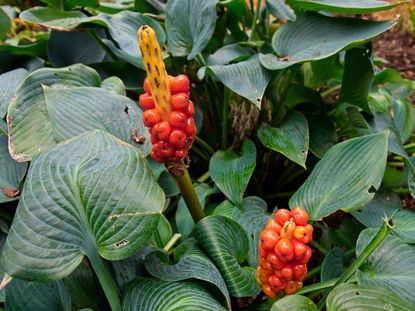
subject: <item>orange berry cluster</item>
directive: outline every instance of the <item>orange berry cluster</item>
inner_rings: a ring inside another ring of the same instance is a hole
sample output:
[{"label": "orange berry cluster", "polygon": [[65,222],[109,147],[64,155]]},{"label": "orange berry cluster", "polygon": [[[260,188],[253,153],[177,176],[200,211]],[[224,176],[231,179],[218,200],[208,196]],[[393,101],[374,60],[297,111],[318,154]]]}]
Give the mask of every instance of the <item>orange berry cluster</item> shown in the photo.
[{"label": "orange berry cluster", "polygon": [[287,294],[294,294],[303,286],[302,282],[307,274],[307,263],[310,259],[312,254],[310,247],[306,245],[312,240],[313,227],[308,223],[308,213],[303,209],[299,207],[295,207],[290,211],[286,209],[280,209],[275,213],[274,218],[269,221],[260,235],[259,252],[259,265],[257,269],[257,281],[266,295],[272,297],[282,290]]},{"label": "orange berry cluster", "polygon": [[170,90],[171,94],[170,101],[172,111],[169,116],[169,121],[162,120],[160,112],[155,106],[152,96],[148,79],[145,79],[144,84],[145,93],[139,96],[139,102],[144,111],[143,116],[144,125],[148,127],[151,137],[152,149],[150,154],[153,159],[159,163],[170,162],[178,162],[186,156],[193,143],[196,132],[196,126],[193,118],[194,114],[194,105],[189,99],[190,91],[189,79],[184,75],[180,75],[176,77],[170,77]]}]

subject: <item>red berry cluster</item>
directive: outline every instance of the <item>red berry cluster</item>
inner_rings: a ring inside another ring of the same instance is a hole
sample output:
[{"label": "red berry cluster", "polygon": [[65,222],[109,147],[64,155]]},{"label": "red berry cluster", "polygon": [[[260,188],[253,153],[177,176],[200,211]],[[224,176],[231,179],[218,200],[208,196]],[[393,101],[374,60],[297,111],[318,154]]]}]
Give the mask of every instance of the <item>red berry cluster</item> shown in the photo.
[{"label": "red berry cluster", "polygon": [[196,134],[196,126],[193,118],[194,114],[194,106],[191,100],[189,100],[189,79],[184,75],[180,75],[176,77],[170,77],[170,89],[171,93],[170,102],[172,109],[168,121],[161,119],[161,115],[159,111],[156,107],[151,94],[149,82],[145,78],[144,85],[145,94],[140,95],[139,100],[140,106],[144,109],[143,118],[144,125],[148,127],[150,132],[152,145],[151,156],[156,162],[163,163],[168,161],[173,162],[177,162],[183,159],[192,145]]},{"label": "red berry cluster", "polygon": [[312,237],[313,227],[308,223],[308,213],[300,207],[296,207],[290,211],[286,209],[280,209],[275,213],[274,218],[269,221],[260,235],[259,252],[259,265],[257,269],[257,281],[266,295],[272,297],[282,290],[287,294],[293,294],[303,286],[302,282],[307,273],[307,264],[312,254],[311,249],[306,244],[312,241]]}]

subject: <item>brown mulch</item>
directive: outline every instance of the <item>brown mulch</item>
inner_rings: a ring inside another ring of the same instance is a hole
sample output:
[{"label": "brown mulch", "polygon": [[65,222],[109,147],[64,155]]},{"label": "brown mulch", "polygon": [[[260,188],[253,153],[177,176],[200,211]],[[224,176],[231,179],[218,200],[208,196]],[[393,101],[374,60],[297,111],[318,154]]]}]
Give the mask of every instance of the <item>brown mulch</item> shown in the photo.
[{"label": "brown mulch", "polygon": [[392,30],[387,32],[378,39],[374,41],[374,50],[376,55],[386,59],[389,63],[385,66],[394,68],[401,73],[404,78],[412,80],[415,80],[415,41],[414,34],[408,33],[408,32]]}]

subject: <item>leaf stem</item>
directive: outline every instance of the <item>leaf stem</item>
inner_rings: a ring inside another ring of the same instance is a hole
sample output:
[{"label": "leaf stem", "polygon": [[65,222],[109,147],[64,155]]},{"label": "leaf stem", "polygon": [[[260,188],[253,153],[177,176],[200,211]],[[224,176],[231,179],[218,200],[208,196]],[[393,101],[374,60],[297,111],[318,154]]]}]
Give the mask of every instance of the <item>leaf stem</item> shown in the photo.
[{"label": "leaf stem", "polygon": [[167,253],[171,253],[170,252],[175,244],[182,238],[182,235],[178,233],[175,233],[165,246],[163,248]]},{"label": "leaf stem", "polygon": [[415,147],[415,143],[409,143],[411,144],[404,145],[405,150],[407,150],[414,149]]},{"label": "leaf stem", "polygon": [[[337,280],[333,286],[333,288],[338,285],[346,282],[367,259],[379,245],[384,239],[390,231],[391,227],[386,219],[385,219],[383,224],[381,228],[380,228],[378,232],[371,241],[366,247],[363,251],[356,259],[343,273]],[[318,303],[319,310],[323,309],[325,305],[327,295]]]},{"label": "leaf stem", "polygon": [[121,303],[118,288],[110,272],[109,268],[108,263],[103,260],[95,249],[94,251],[90,252],[87,256],[94,270],[103,289],[109,303],[112,311],[121,311]]},{"label": "leaf stem", "polygon": [[311,241],[311,245],[324,255],[327,255],[328,251],[324,248],[317,242],[313,240]]},{"label": "leaf stem", "polygon": [[200,220],[205,217],[204,213],[200,205],[199,199],[198,199],[192,183],[186,166],[182,163],[184,170],[183,175],[178,175],[172,174],[178,186],[185,201],[189,211],[195,223],[196,223]]},{"label": "leaf stem", "polygon": [[317,291],[320,291],[324,289],[333,287],[336,282],[338,281],[338,277],[334,279],[323,282],[318,283],[306,286],[301,289],[296,293],[302,295],[309,293]]},{"label": "leaf stem", "polygon": [[206,172],[196,180],[198,181],[196,182],[200,183],[204,183],[210,176],[210,172],[208,171]]},{"label": "leaf stem", "polygon": [[215,152],[213,148],[205,141],[198,136],[195,136],[195,142],[201,146],[203,146],[203,148],[210,154],[208,155],[213,155]]},{"label": "leaf stem", "polygon": [[251,31],[249,39],[249,41],[252,41],[254,39],[255,35],[256,28],[257,24],[257,19],[258,19],[261,2],[261,0],[257,0],[256,5],[252,22]]}]

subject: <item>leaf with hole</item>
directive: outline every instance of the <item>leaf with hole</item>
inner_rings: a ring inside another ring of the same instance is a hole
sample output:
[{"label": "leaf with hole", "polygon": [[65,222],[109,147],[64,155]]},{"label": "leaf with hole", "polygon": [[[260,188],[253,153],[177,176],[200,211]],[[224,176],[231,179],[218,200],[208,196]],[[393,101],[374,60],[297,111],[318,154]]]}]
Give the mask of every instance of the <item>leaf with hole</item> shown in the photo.
[{"label": "leaf with hole", "polygon": [[295,22],[286,24],[277,30],[272,39],[272,45],[278,56],[271,54],[260,54],[260,58],[262,65],[271,70],[277,70],[289,67],[294,64],[303,62],[323,59],[333,55],[343,50],[360,45],[378,36],[395,25],[396,21],[385,21],[379,22],[352,18],[336,17],[330,17],[318,14],[307,14],[297,18]]},{"label": "leaf with hole", "polygon": [[382,132],[382,133],[355,138],[343,142],[336,145],[329,150],[318,163],[305,182],[289,201],[289,207],[301,206],[308,211],[310,219],[315,220],[320,219],[331,214],[340,209],[351,211],[361,208],[370,202],[373,198],[375,193],[380,186],[386,165],[388,132]]},{"label": "leaf with hole", "polygon": [[106,133],[96,130],[79,136],[52,148],[36,157],[31,164],[20,201],[1,258],[1,263],[7,273],[11,276],[28,280],[48,281],[60,279],[70,274],[79,264],[85,255],[90,258],[100,255],[111,260],[118,260],[129,257],[147,242],[157,227],[165,199],[163,194],[153,177],[143,155],[135,148]]}]

